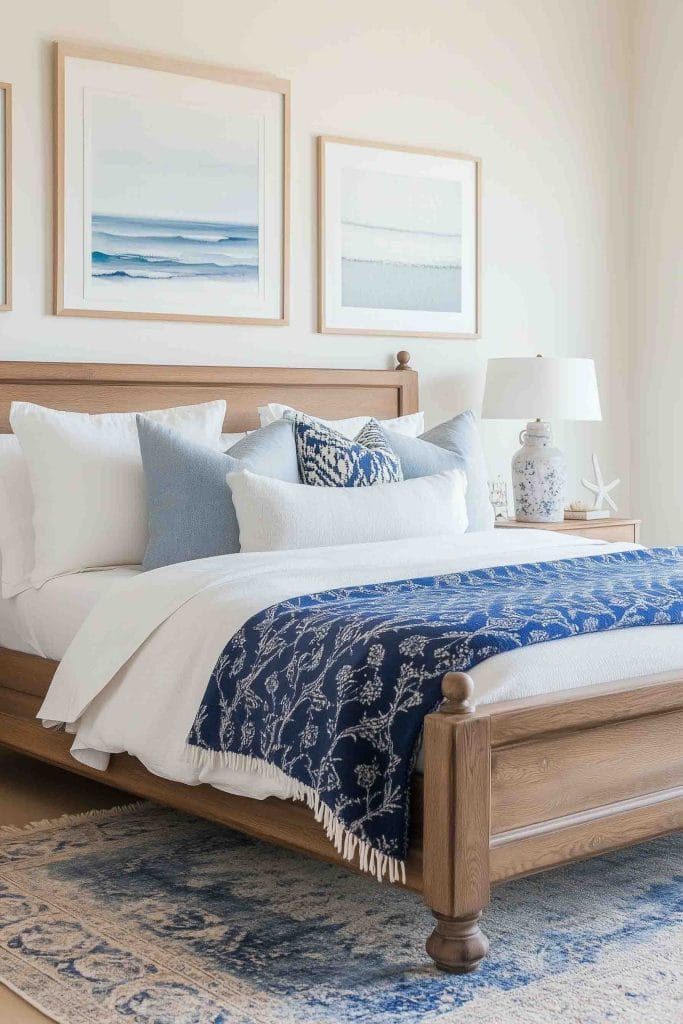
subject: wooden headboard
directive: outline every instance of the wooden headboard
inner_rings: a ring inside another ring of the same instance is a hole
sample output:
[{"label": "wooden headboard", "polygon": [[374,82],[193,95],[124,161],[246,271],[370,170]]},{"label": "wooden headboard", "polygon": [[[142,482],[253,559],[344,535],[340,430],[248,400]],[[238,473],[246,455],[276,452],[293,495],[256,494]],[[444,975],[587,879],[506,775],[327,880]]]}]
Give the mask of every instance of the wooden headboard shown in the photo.
[{"label": "wooden headboard", "polygon": [[367,414],[383,419],[418,411],[418,375],[408,368],[410,354],[400,351],[396,370],[375,370],[198,366],[0,361],[0,432],[9,433],[9,409],[12,401],[28,401],[57,409],[95,413],[113,411],[133,411],[191,404],[225,398],[228,404],[225,431],[238,431],[258,427],[257,406],[272,402],[280,402],[325,418],[337,418]]}]

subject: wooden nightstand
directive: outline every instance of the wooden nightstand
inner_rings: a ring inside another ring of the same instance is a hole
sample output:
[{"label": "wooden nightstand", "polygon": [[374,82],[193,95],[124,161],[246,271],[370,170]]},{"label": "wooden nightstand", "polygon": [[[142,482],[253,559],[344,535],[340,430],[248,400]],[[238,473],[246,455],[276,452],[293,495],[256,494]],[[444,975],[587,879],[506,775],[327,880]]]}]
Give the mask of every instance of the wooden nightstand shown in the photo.
[{"label": "wooden nightstand", "polygon": [[496,528],[519,529],[534,529],[558,531],[589,538],[615,542],[622,541],[639,542],[641,520],[637,519],[606,518],[589,520],[566,520],[556,523],[531,523],[519,522],[513,519],[496,520],[495,524]]}]

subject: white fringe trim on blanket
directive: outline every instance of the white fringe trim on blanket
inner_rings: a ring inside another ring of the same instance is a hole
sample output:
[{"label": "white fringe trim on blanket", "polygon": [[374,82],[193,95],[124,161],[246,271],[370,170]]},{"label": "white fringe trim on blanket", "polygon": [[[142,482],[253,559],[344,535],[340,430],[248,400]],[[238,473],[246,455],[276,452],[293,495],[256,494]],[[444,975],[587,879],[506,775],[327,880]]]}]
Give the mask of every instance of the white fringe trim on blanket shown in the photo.
[{"label": "white fringe trim on blanket", "polygon": [[359,870],[374,875],[381,882],[386,876],[391,883],[401,881],[404,885],[406,881],[405,862],[376,850],[365,840],[361,840],[348,829],[322,800],[316,790],[288,776],[277,767],[253,756],[231,752],[209,750],[188,744],[186,748],[188,758],[195,769],[211,769],[226,768],[275,780],[285,787],[285,797],[297,801],[305,802],[313,812],[316,821],[322,824],[327,837],[344,860],[353,861],[357,857]]}]

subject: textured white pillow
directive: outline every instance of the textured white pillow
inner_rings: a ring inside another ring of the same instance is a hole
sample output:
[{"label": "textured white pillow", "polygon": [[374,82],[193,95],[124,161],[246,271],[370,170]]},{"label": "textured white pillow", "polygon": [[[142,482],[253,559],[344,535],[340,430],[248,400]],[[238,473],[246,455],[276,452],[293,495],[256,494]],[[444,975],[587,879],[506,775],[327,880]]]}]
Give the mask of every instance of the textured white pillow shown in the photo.
[{"label": "textured white pillow", "polygon": [[[385,420],[378,420],[384,427],[406,436],[417,437],[424,431],[424,412],[416,413]],[[353,439],[373,416],[362,416],[336,420],[328,420],[312,416],[310,418],[315,419],[340,433],[348,438]],[[285,412],[298,412],[289,406],[276,403],[271,403],[266,406],[258,408],[261,426],[266,426],[275,421],[283,418]]]},{"label": "textured white pillow", "polygon": [[1,598],[9,598],[31,588],[30,575],[33,565],[34,554],[33,501],[26,460],[16,437],[11,434],[2,434],[0,438],[0,550],[2,570]]},{"label": "textured white pillow", "polygon": [[[32,586],[39,587],[49,579],[62,574],[96,567],[141,563],[147,539],[147,518],[144,482],[135,413],[88,414],[56,411],[20,401],[11,405],[10,422],[26,459],[34,503],[35,563],[30,577]],[[224,400],[144,413],[152,419],[170,426],[195,442],[218,448],[226,409]]]},{"label": "textured white pillow", "polygon": [[267,551],[328,546],[419,537],[463,534],[467,527],[465,499],[466,477],[459,469],[396,483],[377,484],[371,487],[343,488],[299,485],[264,477],[247,471],[228,473],[227,478],[239,524],[241,551]]}]

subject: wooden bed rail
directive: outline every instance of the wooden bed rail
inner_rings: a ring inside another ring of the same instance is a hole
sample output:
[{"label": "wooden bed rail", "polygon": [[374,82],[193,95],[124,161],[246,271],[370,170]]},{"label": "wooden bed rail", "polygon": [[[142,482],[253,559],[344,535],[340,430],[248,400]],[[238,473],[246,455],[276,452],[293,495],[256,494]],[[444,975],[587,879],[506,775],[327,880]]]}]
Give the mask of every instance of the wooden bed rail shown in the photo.
[{"label": "wooden bed rail", "polygon": [[[274,797],[258,800],[226,793],[206,784],[192,786],[162,778],[149,772],[136,757],[123,753],[111,755],[108,769],[103,772],[77,762],[69,753],[74,737],[59,729],[45,729],[35,716],[42,702],[40,697],[3,686],[0,681],[0,746],[107,785],[126,793],[231,827],[247,835],[354,870],[359,870],[356,865],[344,860],[336,851],[306,805]],[[406,886],[417,893],[422,891],[421,848],[412,849],[406,868]]]}]

